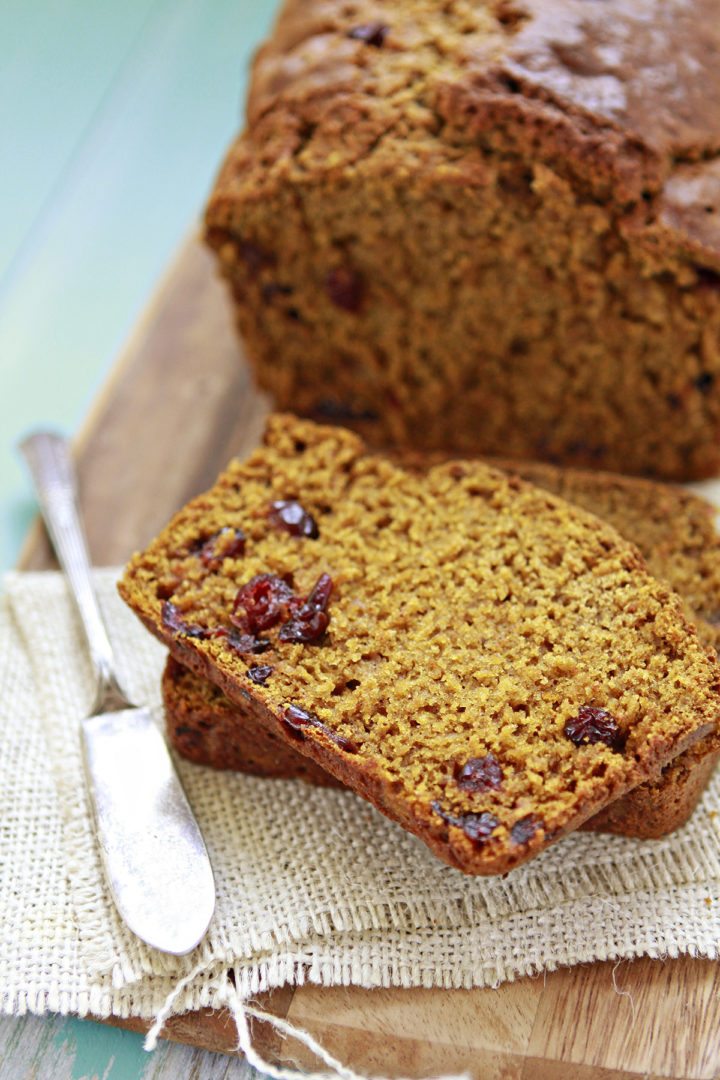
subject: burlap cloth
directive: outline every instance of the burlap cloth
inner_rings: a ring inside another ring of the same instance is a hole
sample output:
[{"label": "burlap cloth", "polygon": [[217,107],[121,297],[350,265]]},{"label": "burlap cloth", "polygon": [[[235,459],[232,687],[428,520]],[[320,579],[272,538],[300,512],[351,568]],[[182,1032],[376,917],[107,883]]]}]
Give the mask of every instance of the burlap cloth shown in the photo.
[{"label": "burlap cloth", "polygon": [[[717,958],[720,944],[720,776],[713,781],[689,824],[666,840],[643,842],[591,833],[572,835],[503,879],[471,879],[437,861],[421,843],[351,793],[214,771],[178,761],[179,770],[204,834],[216,876],[217,910],[205,940],[189,957],[168,957],[142,945],[120,922],[104,884],[83,783],[78,727],[95,690],[82,637],[63,579],[58,574],[8,574],[0,607],[0,685],[2,692],[0,895],[0,994],[5,1013],[52,1012],[157,1018],[150,1045],[166,1015],[206,1006],[229,1007],[237,1018],[240,1044],[247,1052],[247,1001],[258,990],[306,980],[326,985],[478,987],[583,961],[681,954]],[[150,704],[161,724],[160,678],[165,653],[116,597],[114,569],[95,572],[99,595],[126,685],[135,701]]]}]

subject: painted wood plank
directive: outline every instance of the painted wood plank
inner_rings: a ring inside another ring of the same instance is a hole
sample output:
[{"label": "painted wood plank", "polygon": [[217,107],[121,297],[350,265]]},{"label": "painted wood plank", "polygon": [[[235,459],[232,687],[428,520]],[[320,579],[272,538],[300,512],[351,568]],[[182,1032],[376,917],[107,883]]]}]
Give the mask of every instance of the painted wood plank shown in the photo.
[{"label": "painted wood plank", "polygon": [[[242,94],[249,56],[272,19],[275,4],[240,0],[131,0],[150,5],[145,22],[80,135],[66,126],[62,92],[50,101],[44,124],[55,118],[59,140],[74,144],[70,156],[52,182],[52,195],[28,232],[0,286],[0,413],[0,503],[6,512],[0,516],[0,565],[11,566],[31,512],[24,475],[11,446],[28,428],[43,424],[75,429],[160,274],[192,220],[198,218],[225,149],[240,123]],[[42,85],[43,48],[54,49],[56,78],[83,80],[93,43],[104,29],[94,23],[80,0],[70,0],[67,25],[62,22],[65,4],[54,5],[56,14],[45,13],[49,0],[34,5],[11,0],[24,11],[16,35],[18,47],[46,28],[51,40],[24,48],[25,59],[6,76],[8,107],[17,111],[24,141],[20,161],[43,155],[43,126],[36,127],[22,86],[34,74]],[[17,203],[0,199],[0,234],[10,234]],[[11,47],[1,33],[9,18],[0,4],[0,55]],[[14,153],[11,183],[22,185],[24,172]],[[96,27],[92,32],[72,24],[73,19]],[[82,44],[63,47],[76,34]],[[112,34],[115,21],[105,27]]]},{"label": "painted wood plank", "polygon": [[88,1020],[60,1016],[42,1017],[28,1015],[20,1018],[0,1017],[0,1080],[179,1080],[262,1080],[263,1075],[242,1059],[173,1042],[160,1042],[156,1050],[149,1054],[143,1049],[141,1035],[117,1028],[111,1029]]},{"label": "painted wood plank", "polygon": [[[270,402],[255,391],[233,335],[230,313],[222,288],[215,279],[211,257],[197,241],[189,240],[171,271],[149,315],[140,324],[120,362],[92,408],[77,438],[79,484],[85,509],[90,552],[96,564],[112,565],[124,562],[136,548],[147,543],[185,501],[212,484],[223,462],[256,446]],[[25,569],[55,563],[42,529],[34,532],[28,553],[20,560]]]},{"label": "painted wood plank", "polygon": [[126,0],[120,5],[111,0],[97,0],[91,6],[83,0],[65,0],[61,5],[48,2],[27,4],[21,0],[5,0],[0,18],[0,128],[5,146],[12,148],[12,166],[0,170],[0,282],[4,277],[29,232],[51,200],[74,155],[127,60],[159,0]]}]

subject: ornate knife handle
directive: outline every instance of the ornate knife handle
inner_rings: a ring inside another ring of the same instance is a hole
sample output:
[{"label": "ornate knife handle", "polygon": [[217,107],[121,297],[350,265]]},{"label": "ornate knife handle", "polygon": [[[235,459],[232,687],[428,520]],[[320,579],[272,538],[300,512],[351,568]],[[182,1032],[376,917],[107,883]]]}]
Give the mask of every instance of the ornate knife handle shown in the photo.
[{"label": "ornate knife handle", "polygon": [[74,600],[81,619],[98,682],[98,687],[93,713],[126,708],[130,703],[118,684],[114,655],[97,600],[91,578],[88,547],[80,516],[77,498],[77,482],[68,442],[63,436],[43,431],[31,435],[20,443],[19,448],[29,467],[42,513],[59,562],[70,584]]}]

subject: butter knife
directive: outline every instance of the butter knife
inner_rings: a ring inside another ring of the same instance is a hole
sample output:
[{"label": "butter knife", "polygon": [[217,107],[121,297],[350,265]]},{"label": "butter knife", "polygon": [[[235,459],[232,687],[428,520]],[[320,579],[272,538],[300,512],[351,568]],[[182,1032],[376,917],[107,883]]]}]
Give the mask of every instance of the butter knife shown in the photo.
[{"label": "butter knife", "polygon": [[215,908],[215,882],[205,844],[161,733],[153,721],[148,708],[133,706],[119,685],[113,653],[92,584],[88,549],[78,510],[76,478],[67,441],[61,436],[41,431],[24,439],[19,448],[30,468],[41,510],[60,565],[69,583],[86,636],[98,683],[95,701],[88,717],[81,722],[81,736],[86,779],[100,852],[111,895],[122,918],[132,932],[152,947],[174,955],[191,951],[205,935]]}]

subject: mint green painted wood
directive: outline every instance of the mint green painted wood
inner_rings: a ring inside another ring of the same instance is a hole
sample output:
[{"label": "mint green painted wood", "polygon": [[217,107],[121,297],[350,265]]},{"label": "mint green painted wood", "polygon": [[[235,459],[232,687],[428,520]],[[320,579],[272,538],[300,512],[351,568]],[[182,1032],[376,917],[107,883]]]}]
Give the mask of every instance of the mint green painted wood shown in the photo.
[{"label": "mint green painted wood", "polygon": [[[30,427],[42,425],[74,430],[178,243],[197,219],[224,151],[239,123],[248,57],[271,22],[275,4],[238,0],[145,0],[145,18],[134,40],[101,87],[95,66],[91,65],[84,110],[76,103],[73,114],[73,151],[65,161],[55,154],[56,176],[38,216],[22,235],[0,285],[0,566],[12,566],[32,511],[25,479],[10,446]],[[39,0],[25,6],[35,12],[34,34],[53,32],[57,66],[63,56],[67,73],[84,72],[75,84],[82,86],[88,46],[77,28],[93,6],[74,0],[75,18],[64,27],[58,13],[65,5]],[[45,144],[49,119],[35,132],[32,119],[51,90],[39,80],[35,86],[30,61],[13,66],[17,86],[2,86],[20,114],[27,114],[27,143]],[[10,160],[14,191],[33,184],[38,147]],[[16,40],[29,32],[25,9],[18,5],[0,17]],[[0,199],[0,237],[16,218],[15,204]],[[54,121],[61,130],[66,119],[60,106]],[[90,118],[79,138],[80,113]],[[45,45],[37,53],[38,68],[43,62]],[[142,0],[134,0],[137,20]]]},{"label": "mint green painted wood", "polygon": [[70,1017],[46,1017],[26,1016],[21,1018],[0,1017],[0,1080],[182,1080],[262,1080],[262,1075],[243,1060],[162,1041],[150,1055],[143,1050],[141,1035]]},{"label": "mint green painted wood", "polygon": [[115,78],[136,43],[159,0],[125,0],[121,5],[111,0],[66,0],[61,4],[6,0],[0,15],[0,130],[2,134],[4,167],[0,172],[0,280],[55,190]]}]

